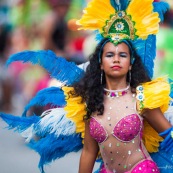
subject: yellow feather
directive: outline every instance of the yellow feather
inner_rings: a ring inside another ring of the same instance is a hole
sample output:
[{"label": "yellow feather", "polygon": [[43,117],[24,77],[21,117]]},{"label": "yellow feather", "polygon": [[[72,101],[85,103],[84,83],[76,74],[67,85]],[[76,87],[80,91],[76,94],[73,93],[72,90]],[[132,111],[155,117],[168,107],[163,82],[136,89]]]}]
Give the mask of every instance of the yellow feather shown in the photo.
[{"label": "yellow feather", "polygon": [[73,121],[76,125],[76,133],[82,133],[81,137],[83,138],[84,136],[85,125],[83,119],[84,115],[86,115],[86,107],[85,103],[82,103],[82,98],[80,96],[76,96],[72,95],[74,94],[74,88],[72,87],[62,87],[62,91],[63,90],[66,97],[66,100],[67,104],[64,108],[65,111],[67,112],[66,117]]},{"label": "yellow feather", "polygon": [[132,15],[133,18],[137,18],[135,19],[141,18],[141,19],[147,15],[151,14],[153,10],[152,1],[154,0],[141,0],[143,1],[139,0],[141,1],[137,0],[132,0],[126,10],[127,14]]},{"label": "yellow feather", "polygon": [[151,153],[159,151],[158,150],[159,144],[162,140],[163,142],[163,138],[159,136],[157,132],[145,121],[144,120],[144,125],[143,134],[142,138],[145,146],[147,150],[147,151]]},{"label": "yellow feather", "polygon": [[111,0],[92,0],[88,5],[88,7],[84,9],[84,13],[81,19],[77,21],[77,24],[80,25],[79,30],[82,29],[87,30],[85,29],[98,30],[102,31],[103,26],[105,26],[107,20],[109,20],[111,14],[115,14],[115,9],[111,6],[110,1]]},{"label": "yellow feather", "polygon": [[149,82],[142,84],[142,85],[144,89],[144,100],[143,105],[144,103],[144,108],[152,109],[160,107],[162,112],[165,112],[168,108],[168,107],[170,100],[169,93],[170,95],[170,86],[167,81],[166,78],[167,77],[161,77]]},{"label": "yellow feather", "polygon": [[143,39],[146,39],[149,34],[154,34],[158,33],[159,27],[158,22],[159,24],[160,19],[158,13],[154,12],[153,13],[153,8],[152,4],[153,0],[141,0],[143,1],[132,0],[128,7],[126,11],[128,15],[131,15],[132,19],[135,23],[135,29],[137,30],[136,35]]}]

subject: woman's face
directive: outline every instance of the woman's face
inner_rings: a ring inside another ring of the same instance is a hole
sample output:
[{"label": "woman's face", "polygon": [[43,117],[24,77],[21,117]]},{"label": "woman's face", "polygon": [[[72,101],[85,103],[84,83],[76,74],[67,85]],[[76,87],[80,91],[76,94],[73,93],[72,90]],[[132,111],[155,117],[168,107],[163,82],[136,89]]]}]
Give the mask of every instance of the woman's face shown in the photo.
[{"label": "woman's face", "polygon": [[105,77],[117,78],[122,77],[126,77],[126,76],[128,72],[131,68],[130,61],[130,53],[129,48],[125,43],[121,43],[116,46],[113,43],[109,42],[107,43],[106,43],[103,49],[102,59],[101,68],[105,73]]}]

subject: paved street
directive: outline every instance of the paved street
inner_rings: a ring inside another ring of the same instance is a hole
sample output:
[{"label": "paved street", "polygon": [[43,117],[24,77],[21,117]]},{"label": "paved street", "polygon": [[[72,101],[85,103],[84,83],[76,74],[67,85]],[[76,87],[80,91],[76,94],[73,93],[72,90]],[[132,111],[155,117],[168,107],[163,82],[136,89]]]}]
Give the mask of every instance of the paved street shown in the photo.
[{"label": "paved street", "polygon": [[[7,126],[6,125],[0,118],[0,173],[40,173],[39,170],[37,166],[39,159],[39,155],[24,145],[24,140],[20,135],[16,133],[11,130],[11,131],[3,128]],[[46,173],[77,173],[78,171],[78,166],[80,154],[80,152],[78,153],[73,153],[68,155],[64,158],[56,161],[52,163],[45,168]]]}]

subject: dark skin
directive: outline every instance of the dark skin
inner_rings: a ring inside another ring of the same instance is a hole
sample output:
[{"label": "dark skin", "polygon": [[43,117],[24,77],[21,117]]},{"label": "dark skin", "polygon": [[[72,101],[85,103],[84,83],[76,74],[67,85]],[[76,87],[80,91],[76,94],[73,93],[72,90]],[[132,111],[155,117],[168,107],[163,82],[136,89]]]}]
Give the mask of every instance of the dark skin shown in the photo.
[{"label": "dark skin", "polygon": [[85,132],[84,145],[80,159],[79,172],[80,173],[92,173],[92,172],[94,165],[96,159],[99,151],[99,148],[97,143],[91,136],[89,130],[89,121],[85,121]]},{"label": "dark skin", "polygon": [[[92,173],[93,168],[99,149],[97,142],[92,138],[89,132],[89,122],[86,122],[85,125],[85,133],[84,144],[85,144],[81,155],[80,162],[79,173]],[[150,110],[149,109],[145,111],[146,112],[142,114],[143,118],[147,120],[147,121],[158,133],[162,132],[171,127],[172,127],[171,125],[163,115],[163,114],[160,109],[161,108],[158,108]]]},{"label": "dark skin", "polygon": [[[105,44],[103,51],[101,67],[100,68],[104,71],[106,80],[106,88],[109,89],[114,90],[124,88],[128,85],[127,84],[126,79],[128,71],[129,70],[131,69],[130,59],[130,55],[128,46],[124,43],[121,43],[116,46],[109,42],[109,43]],[[98,144],[95,140],[91,137],[89,129],[89,121],[85,121],[85,132],[84,145],[80,160],[79,173],[92,173],[95,161],[97,157],[99,149]],[[154,109],[147,109],[143,111],[141,115],[158,133],[162,132],[171,127],[173,127],[171,125],[164,116],[159,107]]]},{"label": "dark skin", "polygon": [[171,127],[172,127],[172,126],[163,115],[163,114],[160,109],[161,108],[157,108],[155,109],[149,110],[149,109],[145,111],[142,115],[144,119],[146,119],[149,124],[159,133],[160,133]]}]

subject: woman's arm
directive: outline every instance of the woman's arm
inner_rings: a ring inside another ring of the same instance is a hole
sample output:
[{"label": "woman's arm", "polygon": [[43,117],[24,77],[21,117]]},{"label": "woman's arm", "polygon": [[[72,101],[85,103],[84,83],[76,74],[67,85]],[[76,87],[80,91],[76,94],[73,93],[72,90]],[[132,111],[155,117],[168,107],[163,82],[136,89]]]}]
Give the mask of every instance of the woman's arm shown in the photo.
[{"label": "woman's arm", "polygon": [[161,111],[160,108],[156,108],[151,110],[150,109],[146,110],[142,116],[145,118],[143,119],[146,119],[151,126],[159,133],[160,133],[171,127],[172,127],[172,126],[165,117]]},{"label": "woman's arm", "polygon": [[84,145],[81,155],[80,159],[79,172],[80,173],[92,173],[95,161],[98,154],[99,148],[97,143],[91,136],[89,130],[89,122],[85,122],[85,130]]}]

